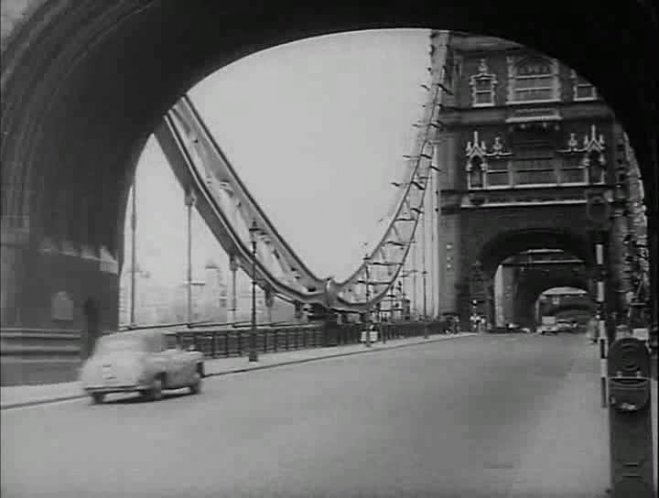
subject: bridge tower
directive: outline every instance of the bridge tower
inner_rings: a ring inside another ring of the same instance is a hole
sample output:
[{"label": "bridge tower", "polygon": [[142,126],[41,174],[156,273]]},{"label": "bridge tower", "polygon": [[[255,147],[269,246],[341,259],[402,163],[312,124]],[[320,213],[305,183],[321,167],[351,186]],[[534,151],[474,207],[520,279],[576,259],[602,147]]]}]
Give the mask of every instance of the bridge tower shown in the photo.
[{"label": "bridge tower", "polygon": [[[453,32],[450,41],[451,96],[440,115],[443,131],[437,148],[439,171],[438,273],[440,313],[458,312],[464,322],[474,312],[486,317],[492,326],[496,325],[494,298],[494,274],[506,259],[530,250],[560,250],[583,264],[591,292],[594,278],[594,247],[586,213],[586,198],[594,193],[604,195],[611,203],[611,220],[607,220],[609,297],[606,302],[613,303],[613,311],[624,314],[624,292],[622,239],[625,220],[618,208],[621,200],[616,194],[620,171],[627,169],[628,159],[620,144],[626,140],[624,132],[594,86],[574,71],[557,60],[512,42],[492,37]],[[531,294],[519,298],[531,303],[550,285],[571,285],[568,273],[562,273],[526,286]],[[437,37],[431,35],[431,46]]]}]

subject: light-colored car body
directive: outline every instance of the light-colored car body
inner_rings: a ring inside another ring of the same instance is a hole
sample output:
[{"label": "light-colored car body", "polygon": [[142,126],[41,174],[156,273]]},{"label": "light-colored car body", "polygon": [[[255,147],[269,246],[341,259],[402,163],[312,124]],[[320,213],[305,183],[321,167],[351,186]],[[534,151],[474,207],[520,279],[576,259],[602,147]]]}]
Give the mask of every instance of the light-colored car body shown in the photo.
[{"label": "light-colored car body", "polygon": [[572,322],[564,320],[559,320],[556,325],[556,331],[559,332],[573,332],[575,328]]},{"label": "light-colored car body", "polygon": [[543,324],[538,327],[538,331],[541,335],[550,334],[556,335],[558,333],[558,329],[556,324]]},{"label": "light-colored car body", "polygon": [[106,394],[121,392],[139,392],[155,401],[161,398],[163,389],[176,389],[188,386],[193,393],[199,392],[203,375],[203,353],[196,351],[184,351],[176,343],[176,338],[158,330],[143,330],[111,333],[100,337],[96,344],[93,354],[84,364],[81,370],[80,379],[83,388],[96,403],[101,402]]}]

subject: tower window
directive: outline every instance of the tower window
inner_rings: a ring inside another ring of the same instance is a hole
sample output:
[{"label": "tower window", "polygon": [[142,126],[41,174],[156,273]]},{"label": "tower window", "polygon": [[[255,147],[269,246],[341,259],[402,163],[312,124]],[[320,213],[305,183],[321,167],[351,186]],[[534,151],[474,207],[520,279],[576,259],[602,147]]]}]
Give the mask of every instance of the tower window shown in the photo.
[{"label": "tower window", "polygon": [[476,107],[494,106],[494,89],[496,82],[496,78],[494,74],[488,73],[488,71],[485,59],[481,59],[478,69],[478,73],[470,77],[470,83],[472,95],[472,105]]},{"label": "tower window", "polygon": [[517,59],[509,56],[508,63],[509,85],[509,102],[543,102],[557,100],[559,94],[558,63],[554,60],[534,56]]},{"label": "tower window", "polygon": [[471,168],[470,168],[468,177],[470,189],[480,189],[484,187],[483,181],[484,177],[483,165],[483,161],[480,157],[476,156],[472,158],[470,164]]},{"label": "tower window", "polygon": [[573,100],[578,101],[593,100],[597,99],[597,92],[595,87],[587,80],[579,75],[573,70],[572,72],[573,88]]}]

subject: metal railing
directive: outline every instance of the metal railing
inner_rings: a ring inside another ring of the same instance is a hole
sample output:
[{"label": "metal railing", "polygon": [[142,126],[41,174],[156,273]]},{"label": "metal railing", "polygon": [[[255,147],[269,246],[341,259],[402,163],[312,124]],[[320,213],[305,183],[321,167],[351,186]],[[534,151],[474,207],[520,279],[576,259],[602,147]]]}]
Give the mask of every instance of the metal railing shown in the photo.
[{"label": "metal railing", "polygon": [[[282,327],[260,328],[256,335],[256,345],[258,353],[272,353],[315,348],[359,344],[362,339],[362,333],[367,327],[363,324],[320,324],[294,327]],[[215,330],[173,331],[167,335],[176,336],[179,347],[186,349],[192,346],[209,358],[220,358],[239,357],[248,354],[250,330],[232,329],[216,329]],[[376,342],[384,342],[392,340],[449,333],[449,329],[444,322],[436,321],[424,322],[399,322],[376,324],[378,338]]]}]

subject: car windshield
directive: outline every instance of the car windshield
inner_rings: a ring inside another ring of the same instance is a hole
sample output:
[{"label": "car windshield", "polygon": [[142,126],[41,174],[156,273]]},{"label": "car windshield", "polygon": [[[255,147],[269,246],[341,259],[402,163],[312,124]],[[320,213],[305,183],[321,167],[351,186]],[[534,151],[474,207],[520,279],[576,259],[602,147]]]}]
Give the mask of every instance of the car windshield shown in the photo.
[{"label": "car windshield", "polygon": [[122,334],[113,335],[102,337],[98,342],[95,350],[96,354],[105,354],[113,352],[146,351],[146,342],[143,337],[130,335],[122,336]]}]

